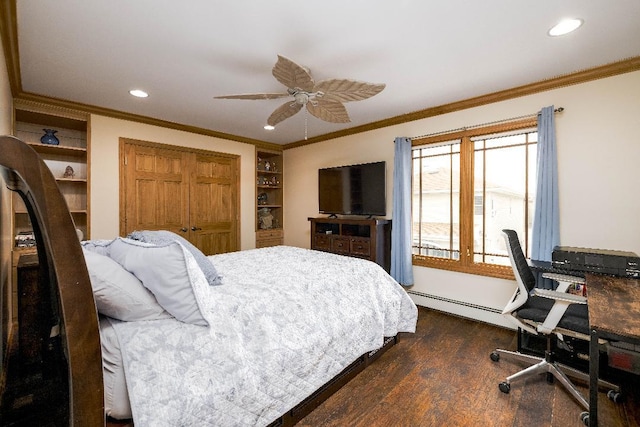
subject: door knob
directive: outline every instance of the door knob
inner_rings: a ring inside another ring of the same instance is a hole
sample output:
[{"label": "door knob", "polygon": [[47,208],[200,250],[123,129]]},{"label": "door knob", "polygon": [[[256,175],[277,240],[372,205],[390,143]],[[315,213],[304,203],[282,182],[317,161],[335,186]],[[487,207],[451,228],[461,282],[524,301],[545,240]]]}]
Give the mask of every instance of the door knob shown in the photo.
[{"label": "door knob", "polygon": [[182,232],[186,232],[189,230],[185,227],[183,227],[179,230]]},{"label": "door knob", "polygon": [[192,229],[190,230],[195,231],[202,230],[202,228],[194,226],[190,228]]}]

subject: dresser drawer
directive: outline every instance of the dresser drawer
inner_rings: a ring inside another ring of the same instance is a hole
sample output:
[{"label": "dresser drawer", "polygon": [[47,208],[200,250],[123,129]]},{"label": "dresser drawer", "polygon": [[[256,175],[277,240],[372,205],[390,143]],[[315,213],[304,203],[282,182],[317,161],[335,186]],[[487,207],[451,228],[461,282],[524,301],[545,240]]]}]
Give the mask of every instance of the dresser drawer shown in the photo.
[{"label": "dresser drawer", "polygon": [[328,235],[318,234],[314,236],[314,244],[312,249],[327,251],[331,250],[331,237]]},{"label": "dresser drawer", "polygon": [[336,253],[343,254],[348,254],[350,251],[350,239],[348,238],[337,237],[333,237],[331,244],[331,250]]},{"label": "dresser drawer", "polygon": [[261,230],[257,232],[256,231],[256,235],[257,239],[268,239],[279,238],[283,238],[283,230],[281,229],[273,229],[271,230]]},{"label": "dresser drawer", "polygon": [[256,233],[256,248],[275,246],[284,244],[283,234],[284,234],[282,229],[274,229],[272,230],[261,230]]},{"label": "dresser drawer", "polygon": [[350,245],[350,252],[355,255],[367,257],[370,257],[371,253],[371,245],[369,239],[360,239],[356,238],[351,240]]}]

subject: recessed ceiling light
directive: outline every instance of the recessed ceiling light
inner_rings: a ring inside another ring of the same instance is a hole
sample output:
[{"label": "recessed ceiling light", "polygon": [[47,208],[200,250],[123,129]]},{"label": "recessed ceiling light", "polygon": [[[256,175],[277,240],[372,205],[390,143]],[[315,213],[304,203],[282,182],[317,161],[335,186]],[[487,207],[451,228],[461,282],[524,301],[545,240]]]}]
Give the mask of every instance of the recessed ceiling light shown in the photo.
[{"label": "recessed ceiling light", "polygon": [[274,130],[275,128],[274,126],[270,125],[265,125],[264,128],[266,130]]},{"label": "recessed ceiling light", "polygon": [[129,93],[133,96],[141,98],[145,98],[148,97],[148,93],[142,90],[136,89],[132,90],[130,90]]},{"label": "recessed ceiling light", "polygon": [[549,30],[548,33],[551,36],[559,36],[567,34],[579,28],[583,23],[583,19],[571,18],[569,19],[565,19],[561,21]]}]

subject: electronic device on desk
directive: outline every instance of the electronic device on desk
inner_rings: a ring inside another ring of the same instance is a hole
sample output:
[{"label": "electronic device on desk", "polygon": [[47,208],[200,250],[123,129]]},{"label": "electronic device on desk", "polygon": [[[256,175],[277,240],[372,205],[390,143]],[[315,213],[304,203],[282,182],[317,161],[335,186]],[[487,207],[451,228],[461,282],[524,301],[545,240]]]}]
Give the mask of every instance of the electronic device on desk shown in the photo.
[{"label": "electronic device on desk", "polygon": [[584,248],[561,246],[556,246],[552,253],[552,264],[554,268],[577,271],[596,273],[623,277],[640,278],[640,258],[633,252]]}]

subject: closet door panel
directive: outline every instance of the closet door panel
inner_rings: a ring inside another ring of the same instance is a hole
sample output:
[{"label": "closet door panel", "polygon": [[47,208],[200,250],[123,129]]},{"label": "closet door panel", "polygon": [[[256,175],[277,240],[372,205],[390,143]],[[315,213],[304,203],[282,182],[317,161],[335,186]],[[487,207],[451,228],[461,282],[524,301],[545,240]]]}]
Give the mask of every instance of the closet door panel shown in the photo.
[{"label": "closet door panel", "polygon": [[196,154],[190,188],[190,199],[191,203],[190,218],[193,241],[207,255],[238,250],[237,244],[238,238],[238,192],[237,159],[223,156],[212,156],[200,154]]},{"label": "closet door panel", "polygon": [[178,151],[135,145],[125,145],[125,171],[123,179],[125,196],[123,201],[125,207],[124,230],[121,223],[121,234],[125,235],[135,230],[169,230],[186,236],[184,230],[188,222],[188,181],[189,177],[186,171],[186,161],[184,153]]}]

